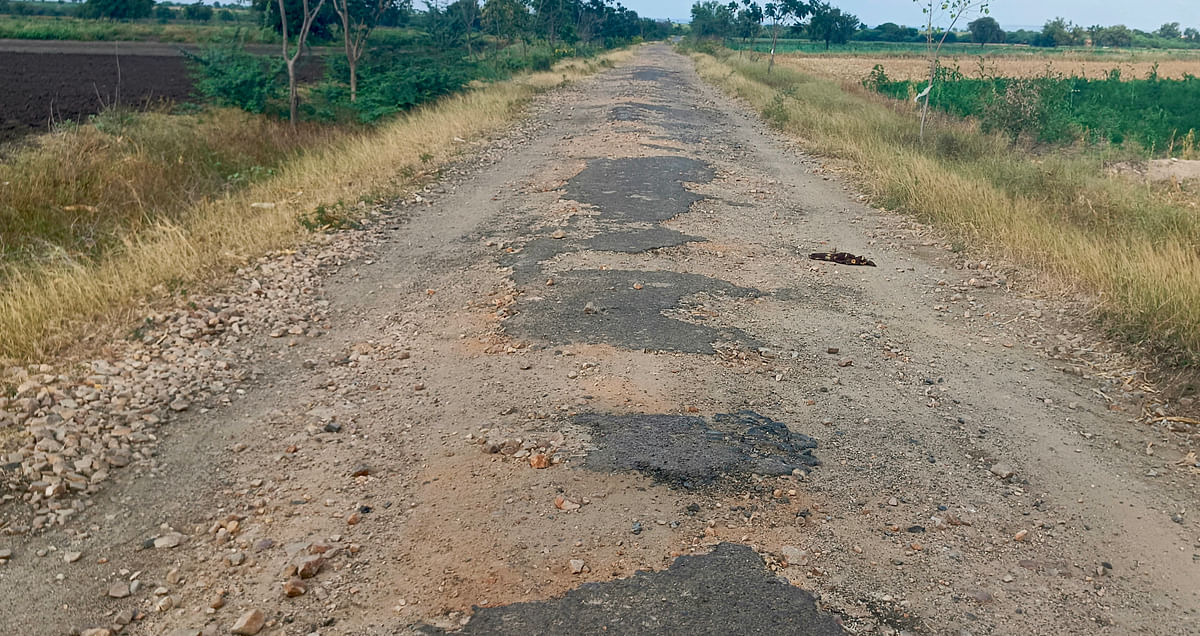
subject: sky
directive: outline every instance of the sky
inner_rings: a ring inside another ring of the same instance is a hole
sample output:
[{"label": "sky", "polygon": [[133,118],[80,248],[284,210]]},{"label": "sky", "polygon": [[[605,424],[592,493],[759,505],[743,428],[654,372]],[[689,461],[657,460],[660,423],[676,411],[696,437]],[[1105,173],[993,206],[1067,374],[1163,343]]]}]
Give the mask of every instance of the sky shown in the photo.
[{"label": "sky", "polygon": [[[1151,32],[1165,22],[1180,22],[1183,27],[1200,27],[1200,0],[1143,0],[1137,3],[1124,0],[992,0],[990,13],[1005,29],[1038,28],[1048,20],[1061,16],[1072,22],[1086,26],[1094,24],[1106,25],[1122,24]],[[883,22],[892,22],[914,26],[923,21],[921,10],[912,0],[827,0],[834,5],[857,16],[871,27]],[[690,8],[695,0],[621,0],[624,5],[638,12],[641,16],[686,21],[690,19]],[[970,15],[968,21],[979,16]]]}]

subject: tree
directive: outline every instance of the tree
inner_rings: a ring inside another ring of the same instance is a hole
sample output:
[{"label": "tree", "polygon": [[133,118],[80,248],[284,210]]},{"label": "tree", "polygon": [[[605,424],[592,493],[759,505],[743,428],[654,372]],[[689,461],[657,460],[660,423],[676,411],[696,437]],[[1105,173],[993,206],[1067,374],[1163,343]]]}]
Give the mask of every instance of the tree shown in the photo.
[{"label": "tree", "polygon": [[480,15],[480,8],[478,0],[455,0],[446,10],[456,17],[455,26],[465,37],[468,57],[474,57],[472,34],[480,29],[479,19]]},{"label": "tree", "polygon": [[1131,45],[1133,40],[1133,34],[1131,30],[1124,25],[1115,25],[1113,26],[1101,29],[1096,38],[1096,44],[1108,47],[1127,47]]},{"label": "tree", "polygon": [[153,0],[87,0],[80,12],[81,17],[100,18],[115,20],[129,20],[145,18],[150,16],[153,5]]},{"label": "tree", "polygon": [[1200,30],[1190,27],[1185,29],[1183,33],[1183,37],[1189,41],[1193,42],[1200,41]]},{"label": "tree", "polygon": [[316,6],[310,6],[309,0],[302,0],[302,14],[301,27],[296,36],[296,47],[293,54],[290,49],[286,0],[277,0],[282,38],[282,55],[287,67],[289,86],[289,122],[294,130],[297,119],[298,93],[296,70],[297,61],[304,50],[305,43],[311,31],[312,24],[320,12],[325,0],[317,0]]},{"label": "tree", "polygon": [[777,42],[780,27],[794,25],[812,13],[811,5],[801,0],[775,0],[764,5],[764,15],[771,20],[772,41],[768,66],[768,75],[773,68]]},{"label": "tree", "polygon": [[[270,28],[281,34],[283,33],[283,18],[287,21],[286,27],[288,32],[294,35],[299,33],[303,25],[305,12],[302,0],[284,0],[284,10],[281,17],[278,0],[251,0],[253,9],[261,15],[261,23],[264,28]],[[309,37],[320,40],[332,39],[335,30],[339,23],[338,17],[329,5],[324,5],[313,20],[309,28]]]},{"label": "tree", "polygon": [[357,102],[357,74],[358,64],[365,51],[367,38],[372,30],[378,25],[380,19],[391,7],[393,0],[331,0],[334,9],[341,21],[341,28],[349,75],[350,99],[352,103]]},{"label": "tree", "polygon": [[212,7],[199,2],[195,3],[184,7],[184,18],[188,20],[206,22],[211,20],[214,12]]},{"label": "tree", "polygon": [[691,23],[691,30],[693,37],[700,39],[707,38],[723,38],[732,31],[733,19],[733,14],[729,7],[721,4],[715,0],[707,0],[693,5],[691,11],[692,18]]},{"label": "tree", "polygon": [[757,40],[762,28],[763,14],[762,8],[755,2],[751,0],[743,0],[740,8],[737,3],[732,0],[726,7],[732,12],[736,12],[736,18],[734,24],[734,30],[736,34],[742,41],[742,46],[739,50],[739,55],[745,49],[747,42]]},{"label": "tree", "polygon": [[1178,39],[1182,37],[1182,33],[1179,22],[1175,22],[1171,23],[1165,23],[1153,33],[1157,36],[1166,39]]},{"label": "tree", "polygon": [[485,0],[482,11],[483,22],[487,31],[496,37],[498,50],[502,42],[509,45],[527,28],[530,16],[528,8],[523,0]]},{"label": "tree", "polygon": [[989,16],[983,16],[967,24],[968,28],[972,35],[972,40],[983,46],[988,43],[999,43],[1003,42],[1005,38],[1005,34],[996,20]]},{"label": "tree", "polygon": [[856,16],[846,13],[823,2],[816,2],[811,5],[812,15],[808,28],[811,39],[824,40],[827,51],[832,43],[845,44],[848,40],[859,28],[861,23]]},{"label": "tree", "polygon": [[1068,46],[1077,43],[1077,39],[1082,37],[1084,30],[1080,27],[1074,26],[1064,18],[1059,17],[1044,24],[1041,35],[1035,45],[1046,47]]},{"label": "tree", "polygon": [[[984,14],[989,13],[989,0],[914,0],[921,8],[926,17],[925,36],[930,67],[927,87],[918,95],[917,100],[924,98],[922,109],[920,132],[920,139],[923,140],[926,123],[930,97],[937,72],[940,51],[954,27],[963,16],[969,12],[976,10]],[[948,22],[943,31],[940,26],[935,26],[935,22]],[[940,38],[935,37],[940,33]]]}]

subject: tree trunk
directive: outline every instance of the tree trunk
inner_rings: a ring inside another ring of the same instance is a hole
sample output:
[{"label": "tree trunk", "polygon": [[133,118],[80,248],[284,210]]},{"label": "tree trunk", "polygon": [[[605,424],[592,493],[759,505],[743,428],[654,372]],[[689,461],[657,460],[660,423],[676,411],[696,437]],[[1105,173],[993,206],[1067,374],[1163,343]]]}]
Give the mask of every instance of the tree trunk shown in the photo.
[{"label": "tree trunk", "polygon": [[298,98],[298,91],[296,75],[296,58],[289,58],[286,63],[289,81],[289,118],[290,124],[293,129],[296,127]]},{"label": "tree trunk", "polygon": [[923,142],[929,103],[932,94],[932,87],[936,72],[937,60],[935,58],[931,60],[929,81],[922,109],[921,121],[919,139]]},{"label": "tree trunk", "polygon": [[357,60],[348,60],[349,70],[350,99],[351,103],[356,103],[357,95]]},{"label": "tree trunk", "polygon": [[777,24],[773,26],[772,35],[772,41],[769,60],[768,67],[768,73],[769,75],[773,67],[778,33],[778,26]]}]

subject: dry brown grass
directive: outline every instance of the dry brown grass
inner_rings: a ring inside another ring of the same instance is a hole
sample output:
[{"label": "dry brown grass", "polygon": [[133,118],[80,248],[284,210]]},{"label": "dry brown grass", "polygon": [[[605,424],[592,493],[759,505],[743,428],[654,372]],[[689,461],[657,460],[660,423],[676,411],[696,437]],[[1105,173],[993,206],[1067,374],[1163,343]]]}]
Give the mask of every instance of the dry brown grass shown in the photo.
[{"label": "dry brown grass", "polygon": [[48,259],[88,260],[100,256],[127,237],[154,223],[179,221],[195,203],[270,176],[273,169],[309,149],[321,148],[345,133],[337,127],[309,125],[293,130],[284,122],[231,109],[218,109],[191,115],[170,115],[158,112],[138,113],[113,108],[93,118],[91,125],[68,125],[50,134],[41,135],[0,161],[0,282],[14,269],[36,268]]},{"label": "dry brown grass", "polygon": [[[101,322],[131,319],[131,309],[162,283],[202,284],[227,274],[229,270],[255,256],[304,241],[307,233],[298,220],[320,206],[400,194],[419,170],[448,161],[460,146],[453,138],[472,139],[494,132],[512,121],[534,94],[627,58],[631,53],[619,50],[596,60],[571,60],[559,64],[552,71],[530,74],[510,81],[486,85],[421,108],[373,132],[351,136],[312,151],[280,167],[277,175],[221,198],[199,202],[183,213],[162,218],[124,239],[123,245],[92,262],[62,261],[14,273],[0,289],[0,359],[33,360],[55,352]],[[251,207],[256,202],[275,203],[273,208]]]},{"label": "dry brown grass", "polygon": [[[1165,59],[1158,61],[1142,59],[1135,60],[1099,59],[1082,56],[1060,56],[1039,58],[1035,56],[998,56],[990,55],[985,57],[949,56],[942,58],[941,63],[944,67],[955,69],[969,77],[979,77],[981,72],[991,76],[1014,77],[1035,77],[1049,73],[1092,78],[1106,77],[1111,69],[1119,69],[1123,78],[1145,78],[1158,63],[1157,73],[1163,78],[1182,79],[1185,74],[1200,74],[1200,60]],[[889,78],[895,80],[914,80],[928,77],[929,65],[922,57],[878,56],[863,55],[847,56],[788,54],[776,58],[777,64],[801,72],[844,81],[858,82],[865,78],[876,64],[882,65]]]},{"label": "dry brown grass", "polygon": [[1176,363],[1194,365],[1200,358],[1200,195],[1185,187],[1153,187],[1109,176],[1100,157],[1085,153],[1030,156],[997,137],[983,135],[966,123],[939,119],[924,142],[918,136],[919,121],[913,112],[857,89],[783,68],[768,76],[763,63],[730,57],[723,60],[697,54],[697,67],[705,79],[750,102],[772,123],[803,141],[812,151],[848,162],[862,175],[861,185],[877,205],[903,210],[937,226],[975,250],[990,251],[1040,271],[1072,289],[1097,299],[1099,313],[1115,333],[1133,342],[1152,344]]}]

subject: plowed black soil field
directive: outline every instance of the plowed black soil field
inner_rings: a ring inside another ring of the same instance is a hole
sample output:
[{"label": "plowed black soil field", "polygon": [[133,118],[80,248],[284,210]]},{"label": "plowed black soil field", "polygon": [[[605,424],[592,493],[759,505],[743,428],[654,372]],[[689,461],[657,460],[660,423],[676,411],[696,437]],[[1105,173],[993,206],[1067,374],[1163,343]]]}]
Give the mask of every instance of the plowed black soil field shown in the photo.
[{"label": "plowed black soil field", "polygon": [[117,101],[136,107],[187,100],[193,88],[182,56],[113,55],[0,52],[0,141],[10,140],[30,132],[44,131],[55,121],[82,119]]},{"label": "plowed black soil field", "polygon": [[[141,108],[196,99],[184,56],[171,46],[152,43],[121,43],[120,56],[112,43],[76,43],[18,42],[0,47],[0,144],[30,133],[47,131],[54,122],[83,119],[114,103]],[[302,82],[315,81],[321,77],[324,68],[319,58],[308,58],[301,62],[299,75]]]}]

